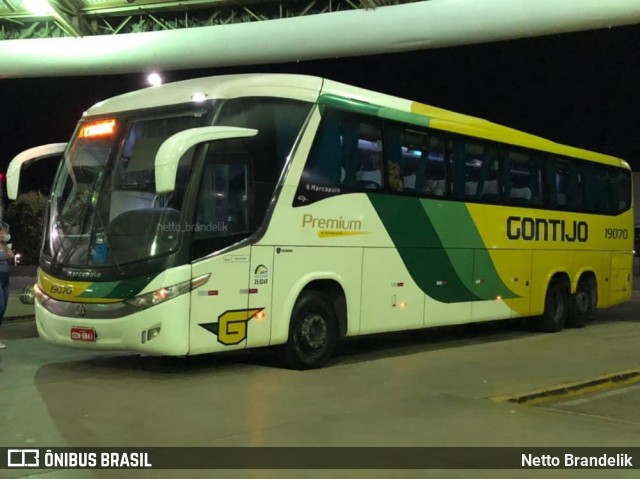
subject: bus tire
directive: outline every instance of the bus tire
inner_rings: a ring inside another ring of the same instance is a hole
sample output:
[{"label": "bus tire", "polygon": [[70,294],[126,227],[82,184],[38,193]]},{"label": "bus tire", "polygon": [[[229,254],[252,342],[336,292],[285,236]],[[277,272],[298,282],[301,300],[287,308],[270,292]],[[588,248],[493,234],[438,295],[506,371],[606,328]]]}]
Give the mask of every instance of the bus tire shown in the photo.
[{"label": "bus tire", "polygon": [[543,314],[539,319],[539,330],[546,332],[557,332],[563,329],[567,321],[569,306],[569,289],[565,281],[558,279],[552,279],[548,286],[545,298],[545,305]]},{"label": "bus tire", "polygon": [[309,290],[302,292],[296,301],[293,309],[290,323],[288,340],[283,349],[283,357],[285,365],[292,369],[302,370],[320,368],[328,362],[332,355],[337,341],[338,333],[337,320],[334,311],[325,295],[317,291]]},{"label": "bus tire", "polygon": [[579,328],[584,327],[595,310],[597,303],[597,286],[595,280],[592,276],[583,276],[579,281],[576,289],[576,293],[571,297],[569,312],[567,323],[567,327]]}]

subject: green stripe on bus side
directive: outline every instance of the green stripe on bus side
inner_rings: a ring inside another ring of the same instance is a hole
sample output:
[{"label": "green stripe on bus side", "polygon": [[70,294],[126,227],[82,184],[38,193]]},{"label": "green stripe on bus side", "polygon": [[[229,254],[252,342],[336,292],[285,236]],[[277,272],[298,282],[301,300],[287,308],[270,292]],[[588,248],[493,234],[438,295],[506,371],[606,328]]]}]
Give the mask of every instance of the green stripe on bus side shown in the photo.
[{"label": "green stripe on bus side", "polygon": [[128,299],[133,297],[145,288],[156,275],[145,276],[127,279],[119,281],[109,282],[94,282],[78,297],[91,298],[120,299]]},{"label": "green stripe on bus side", "polygon": [[[492,288],[481,288],[481,299],[490,300],[499,295],[506,299],[519,297],[506,286],[499,275],[483,240],[468,209],[464,203],[449,202],[444,203],[426,200],[420,200],[430,221],[445,247],[460,243],[460,238],[464,238],[464,247],[473,250],[473,257],[470,262],[468,257],[460,254],[451,257],[452,264],[467,287],[473,291],[478,291],[474,281],[481,278],[486,284],[490,284]],[[471,272],[469,263],[474,266]]]},{"label": "green stripe on bus side", "polygon": [[429,126],[430,118],[421,114],[384,107],[379,106],[353,99],[346,98],[330,94],[322,94],[318,100],[318,104],[323,105],[330,106],[337,109],[363,114],[370,116],[375,116],[386,119],[425,127]]},{"label": "green stripe on bus side", "polygon": [[156,275],[146,275],[121,281],[119,285],[111,292],[107,298],[117,298],[128,299],[134,297],[141,291],[154,279]]},{"label": "green stripe on bus side", "polygon": [[[449,303],[484,300],[495,300],[498,294],[505,299],[518,297],[504,283],[500,277],[470,214],[463,203],[447,202],[436,202],[414,198],[368,194],[370,200],[398,251],[410,275],[423,292],[432,298],[442,302]],[[464,238],[465,248],[456,247],[460,242],[460,238]],[[474,283],[481,277],[484,286],[480,287]]]},{"label": "green stripe on bus side", "polygon": [[115,281],[111,282],[94,282],[89,285],[79,296],[79,298],[106,298],[110,294],[113,289],[117,287],[120,281]]},{"label": "green stripe on bus side", "polygon": [[[417,198],[402,198],[382,195],[368,194],[369,198],[399,253],[412,278],[424,293],[436,300],[447,303],[473,301],[481,299],[462,281],[452,262],[451,257],[455,258],[457,254],[454,250],[448,254],[425,210]],[[452,223],[458,218],[451,218]]]},{"label": "green stripe on bus side", "polygon": [[330,106],[337,109],[360,113],[371,116],[377,116],[380,109],[380,107],[369,103],[353,99],[346,98],[330,94],[324,94],[319,97],[318,102],[319,105],[323,105]]}]

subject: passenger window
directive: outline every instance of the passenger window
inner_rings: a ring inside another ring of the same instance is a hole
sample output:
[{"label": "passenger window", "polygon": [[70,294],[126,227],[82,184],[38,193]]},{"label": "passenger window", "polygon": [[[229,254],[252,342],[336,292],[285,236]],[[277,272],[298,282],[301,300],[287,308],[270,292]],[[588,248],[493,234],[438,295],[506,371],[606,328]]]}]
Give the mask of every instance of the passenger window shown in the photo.
[{"label": "passenger window", "polygon": [[487,203],[498,203],[501,197],[500,192],[500,174],[499,158],[497,150],[493,150],[493,153],[490,153],[485,161],[483,161],[483,168],[482,175],[479,181],[476,197],[480,202]]},{"label": "passenger window", "polygon": [[618,214],[628,210],[631,205],[631,179],[630,174],[628,171],[611,169],[612,172],[609,178],[610,184],[610,189],[612,197],[611,202],[613,213]]},{"label": "passenger window", "polygon": [[454,197],[467,201],[477,201],[491,203],[497,203],[500,197],[499,182],[499,150],[496,144],[467,137],[456,136],[451,139],[451,153],[450,160]]},{"label": "passenger window", "polygon": [[548,175],[551,183],[548,188],[549,196],[549,206],[556,209],[571,211],[579,211],[584,210],[582,188],[583,188],[582,179],[579,175],[575,161],[564,158],[556,158],[549,161],[549,165],[552,170],[552,174]]},{"label": "passenger window", "polygon": [[417,192],[420,184],[424,183],[425,162],[427,161],[429,149],[429,136],[427,132],[403,125],[388,122],[385,128],[386,161],[389,190],[393,192],[413,194]]},{"label": "passenger window", "polygon": [[369,189],[378,190],[384,188],[384,174],[382,144],[380,141],[373,141],[364,139],[358,141],[357,162],[358,166],[355,172],[355,180],[352,182],[350,171],[343,167],[346,174],[342,184],[358,189]]},{"label": "passenger window", "polygon": [[504,181],[505,195],[507,203],[516,206],[526,206],[531,205],[538,206],[542,206],[544,200],[543,187],[544,186],[542,162],[542,156],[538,152],[517,148],[509,148],[505,153],[505,168]]},{"label": "passenger window", "polygon": [[380,119],[327,108],[324,112],[319,129],[312,145],[293,204],[299,206],[341,193],[356,191],[382,190],[385,186],[384,157],[382,134],[382,123]]},{"label": "passenger window", "polygon": [[609,211],[610,185],[608,173],[606,167],[602,165],[590,163],[583,164],[584,188],[590,193],[585,196],[585,210],[592,213],[599,213],[603,214]]},{"label": "passenger window", "polygon": [[431,196],[443,197],[447,195],[448,191],[446,177],[445,161],[446,147],[444,136],[440,133],[432,132],[429,136],[428,148],[426,152],[426,157],[422,162],[424,174],[424,181],[419,183],[421,193]]}]

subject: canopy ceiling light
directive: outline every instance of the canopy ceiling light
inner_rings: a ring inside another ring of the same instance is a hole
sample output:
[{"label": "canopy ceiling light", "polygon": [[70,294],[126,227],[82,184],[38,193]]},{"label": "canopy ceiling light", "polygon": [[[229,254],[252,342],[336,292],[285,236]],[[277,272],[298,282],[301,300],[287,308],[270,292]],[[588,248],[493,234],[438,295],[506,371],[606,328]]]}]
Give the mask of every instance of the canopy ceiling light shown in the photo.
[{"label": "canopy ceiling light", "polygon": [[23,4],[26,9],[33,14],[37,16],[41,15],[43,16],[52,14],[54,10],[53,9],[47,0],[23,0]]}]

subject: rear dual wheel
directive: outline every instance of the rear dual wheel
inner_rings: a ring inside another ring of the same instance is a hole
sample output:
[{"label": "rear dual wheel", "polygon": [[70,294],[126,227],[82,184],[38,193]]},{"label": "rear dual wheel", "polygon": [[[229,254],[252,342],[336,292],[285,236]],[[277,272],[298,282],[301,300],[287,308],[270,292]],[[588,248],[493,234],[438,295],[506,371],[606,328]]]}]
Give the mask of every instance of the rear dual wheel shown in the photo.
[{"label": "rear dual wheel", "polygon": [[576,288],[576,292],[571,298],[569,313],[567,320],[567,327],[581,328],[585,326],[591,316],[595,311],[597,304],[597,285],[594,277],[589,275],[581,278]]},{"label": "rear dual wheel", "polygon": [[545,299],[545,308],[539,322],[539,330],[547,332],[558,332],[566,326],[576,328],[584,327],[595,310],[597,303],[597,286],[594,276],[588,275],[582,277],[579,282],[575,294],[571,295],[568,281],[556,278],[549,283]]},{"label": "rear dual wheel", "polygon": [[563,329],[567,321],[569,310],[569,299],[570,293],[567,281],[555,278],[551,280],[548,286],[545,298],[545,304],[544,311],[539,320],[539,330],[546,332],[557,332]]}]

